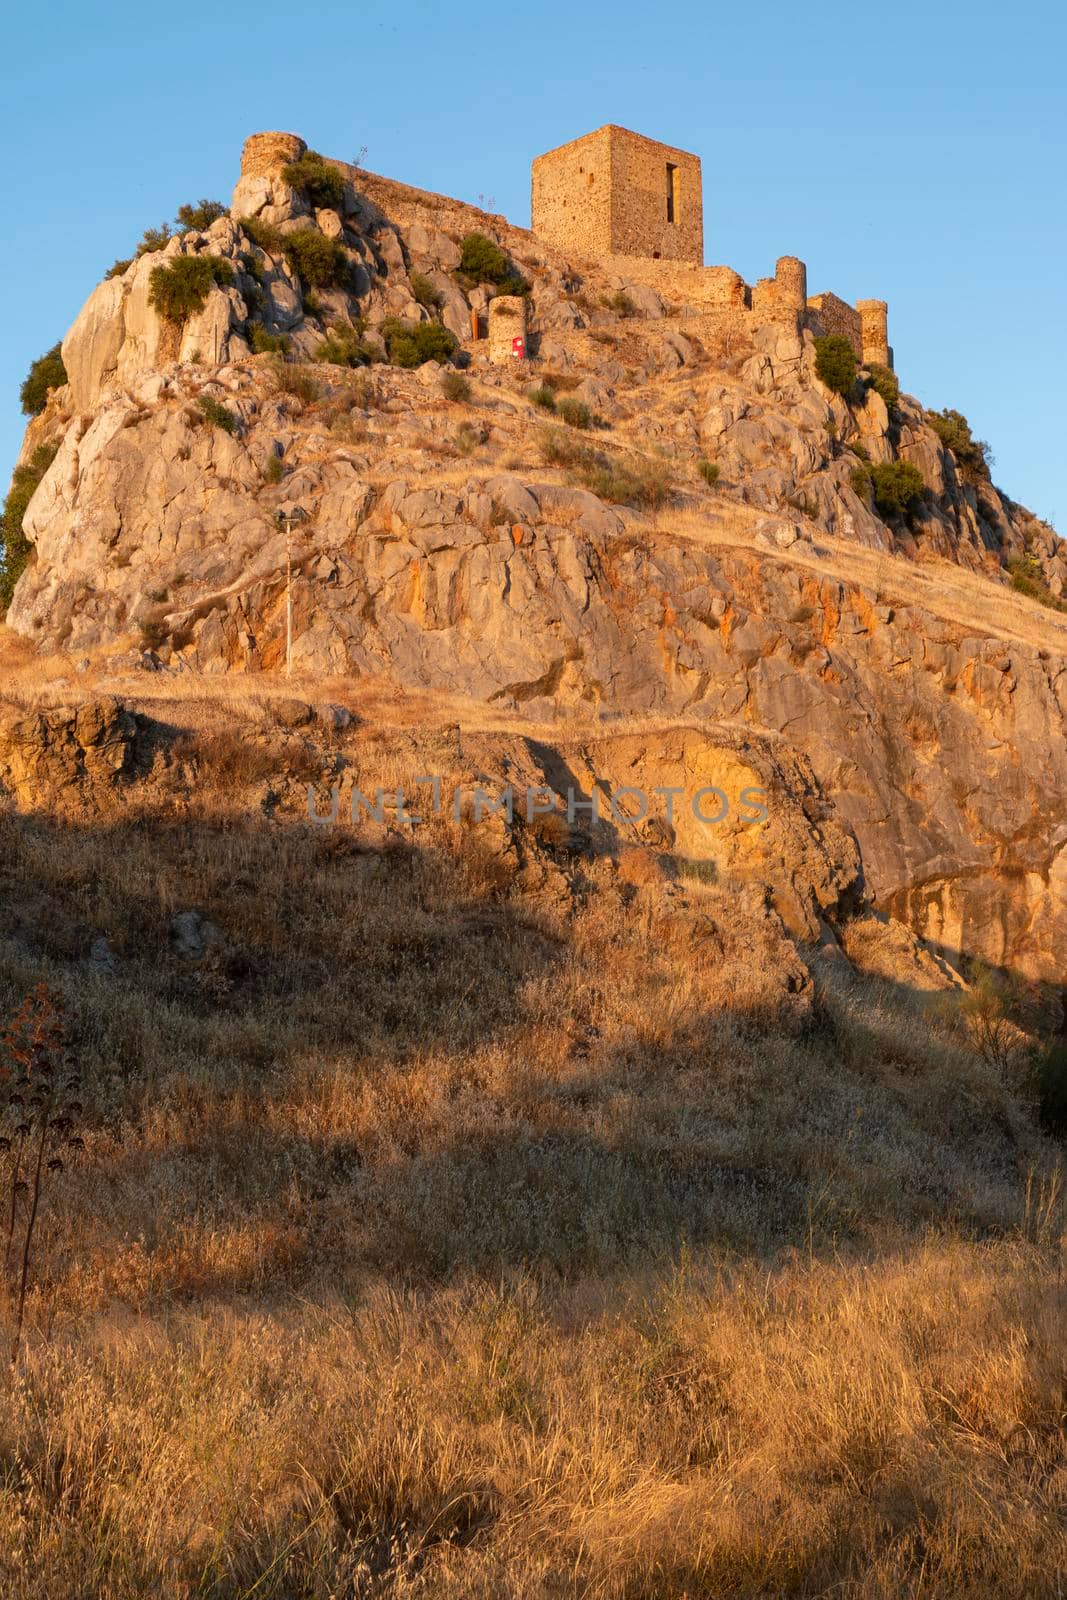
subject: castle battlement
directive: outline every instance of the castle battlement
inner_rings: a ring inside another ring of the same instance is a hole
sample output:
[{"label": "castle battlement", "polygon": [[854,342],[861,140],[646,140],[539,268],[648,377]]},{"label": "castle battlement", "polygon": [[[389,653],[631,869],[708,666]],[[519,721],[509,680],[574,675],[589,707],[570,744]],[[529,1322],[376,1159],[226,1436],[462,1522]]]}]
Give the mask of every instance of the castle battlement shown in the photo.
[{"label": "castle battlement", "polygon": [[[794,255],[779,258],[773,278],[761,278],[751,288],[730,267],[703,267],[702,167],[698,156],[611,124],[539,156],[532,164],[532,230],[559,249],[597,258],[618,257],[646,264],[655,262],[699,269],[705,280],[689,289],[703,309],[734,313],[734,321],[774,322],[847,336],[859,361],[892,366],[892,352],[888,343],[886,301],[862,300],[853,307],[831,292],[808,298],[806,265]],[[664,274],[653,270],[650,281]]]}]

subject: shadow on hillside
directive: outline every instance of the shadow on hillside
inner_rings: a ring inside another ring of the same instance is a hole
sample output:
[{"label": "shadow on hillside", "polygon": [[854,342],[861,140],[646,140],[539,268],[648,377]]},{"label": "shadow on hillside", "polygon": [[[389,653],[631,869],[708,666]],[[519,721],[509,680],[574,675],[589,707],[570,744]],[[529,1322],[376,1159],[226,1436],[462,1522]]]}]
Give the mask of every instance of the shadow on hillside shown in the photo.
[{"label": "shadow on hillside", "polygon": [[[139,1234],[165,1258],[173,1238],[253,1230],[287,1245],[254,1265],[205,1265],[182,1280],[197,1294],[351,1279],[369,1269],[416,1277],[524,1266],[553,1273],[606,1272],[675,1256],[684,1246],[714,1245],[729,1256],[887,1248],[939,1226],[987,1236],[1019,1225],[1027,1172],[1049,1153],[1006,1077],[938,1041],[924,1024],[921,996],[882,979],[836,1011],[823,1006],[805,1023],[746,1004],[742,972],[730,1009],[689,1007],[669,1029],[644,1037],[640,1021],[660,1004],[657,985],[621,968],[611,928],[595,951],[580,951],[532,905],[504,897],[496,864],[410,848],[364,851],[351,834],[280,825],[142,819],[89,830],[6,816],[0,820],[0,1007],[4,1015],[42,977],[62,989],[100,1127],[89,1204],[108,1215],[112,1248]],[[174,914],[193,907],[220,937],[195,959],[180,955],[170,931]],[[630,1018],[605,1044],[593,1020],[592,993]],[[114,959],[113,973],[88,960],[102,935]],[[157,1136],[163,1106],[171,1145]]]}]

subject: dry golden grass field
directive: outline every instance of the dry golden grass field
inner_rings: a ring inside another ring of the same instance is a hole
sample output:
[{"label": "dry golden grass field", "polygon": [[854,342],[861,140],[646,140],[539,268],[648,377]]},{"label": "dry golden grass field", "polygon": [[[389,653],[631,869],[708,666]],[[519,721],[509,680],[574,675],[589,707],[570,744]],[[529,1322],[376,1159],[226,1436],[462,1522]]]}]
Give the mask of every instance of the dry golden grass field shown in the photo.
[{"label": "dry golden grass field", "polygon": [[[639,851],[566,897],[548,889],[574,868],[546,835],[541,889],[461,825],[435,823],[412,846],[276,819],[247,800],[272,759],[227,730],[243,704],[226,688],[164,705],[202,761],[195,803],[148,803],[91,816],[0,813],[0,1015],[6,1018],[42,979],[61,1000],[85,1099],[84,1148],[46,1185],[19,1357],[0,1385],[0,1592],[6,1600],[347,1600],[409,1596],[489,1600],[756,1600],[824,1596],[840,1600],[1058,1600],[1067,1586],[1067,1342],[1061,1147],[1039,1130],[1024,1057],[982,1053],[954,1001],[863,970],[863,937],[817,972],[815,997],[797,1005],[721,885],[679,885]],[[192,907],[221,932],[219,942],[193,962],[174,951],[171,919]],[[367,690],[360,706],[399,730],[425,718],[418,696],[391,703]],[[30,696],[13,666],[6,693]],[[111,960],[86,959],[102,935]]]}]

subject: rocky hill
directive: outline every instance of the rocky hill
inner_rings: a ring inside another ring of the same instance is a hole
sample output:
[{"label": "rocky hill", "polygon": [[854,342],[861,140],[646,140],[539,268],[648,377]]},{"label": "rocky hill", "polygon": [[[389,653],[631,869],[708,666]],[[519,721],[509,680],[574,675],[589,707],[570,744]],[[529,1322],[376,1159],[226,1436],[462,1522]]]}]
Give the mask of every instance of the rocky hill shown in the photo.
[{"label": "rocky hill", "polygon": [[[694,737],[804,767],[818,806],[848,843],[836,866],[863,902],[895,915],[952,957],[973,954],[1058,987],[1067,943],[1066,616],[1057,608],[1067,580],[1064,545],[990,482],[981,451],[879,375],[862,372],[843,395],[821,380],[813,334],[771,323],[740,334],[701,302],[692,273],[655,263],[570,259],[502,219],[317,157],[293,159],[294,140],[260,137],[225,213],[143,252],[96,287],[61,346],[67,377],[28,428],[22,463],[46,462],[21,525],[34,550],[6,619],[39,650],[106,675],[134,662],[169,674],[276,673],[284,661],[287,542],[277,515],[299,505],[308,520],[294,529],[294,668],[306,679],[328,674],[453,695],[535,725],[601,724],[632,716],[698,729]],[[494,366],[476,329],[498,287],[528,287],[531,360]],[[491,238],[507,262],[495,283],[461,266],[470,234]],[[193,294],[176,312],[155,288],[161,266]],[[417,329],[447,329],[436,360],[418,363]],[[718,861],[727,847],[707,830],[685,847]],[[922,485],[883,471],[897,462],[916,468]],[[811,938],[808,913],[792,925]]]}]

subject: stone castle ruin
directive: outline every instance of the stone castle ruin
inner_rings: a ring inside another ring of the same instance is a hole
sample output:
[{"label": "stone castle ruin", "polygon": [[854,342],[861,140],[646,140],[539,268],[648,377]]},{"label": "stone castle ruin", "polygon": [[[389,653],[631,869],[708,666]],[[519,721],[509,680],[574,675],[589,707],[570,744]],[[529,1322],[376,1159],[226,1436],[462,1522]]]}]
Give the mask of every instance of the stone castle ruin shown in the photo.
[{"label": "stone castle ruin", "polygon": [[[759,326],[777,325],[791,333],[844,334],[861,363],[893,366],[884,300],[860,300],[854,307],[830,291],[808,297],[806,265],[793,255],[779,258],[774,275],[750,285],[731,267],[703,265],[702,175],[700,157],[615,125],[608,125],[537,157],[532,164],[532,234],[545,245],[580,264],[582,257],[626,283],[642,282],[697,315],[716,335],[750,337]],[[476,207],[333,160],[372,214],[414,231],[415,240],[485,227],[504,243],[529,255],[530,233]],[[240,180],[233,197],[233,215],[253,211],[277,221],[265,199],[283,166],[307,152],[305,141],[292,133],[266,132],[249,136],[243,148]],[[488,305],[479,308],[479,326],[486,324],[494,361],[511,359],[514,338],[528,335],[528,305],[510,299],[490,315]]]},{"label": "stone castle ruin", "polygon": [[[700,157],[614,125],[608,125],[539,156],[532,164],[532,231],[553,245],[598,258],[615,256],[664,266],[653,270],[663,287],[680,289],[706,312],[719,311],[723,320],[738,324],[775,322],[810,329],[817,334],[844,334],[861,362],[893,366],[887,334],[887,304],[879,300],[861,300],[853,307],[831,292],[808,297],[805,264],[791,255],[778,259],[774,278],[763,278],[751,287],[730,267],[703,266],[703,217]],[[670,265],[696,271],[671,272]]]}]

